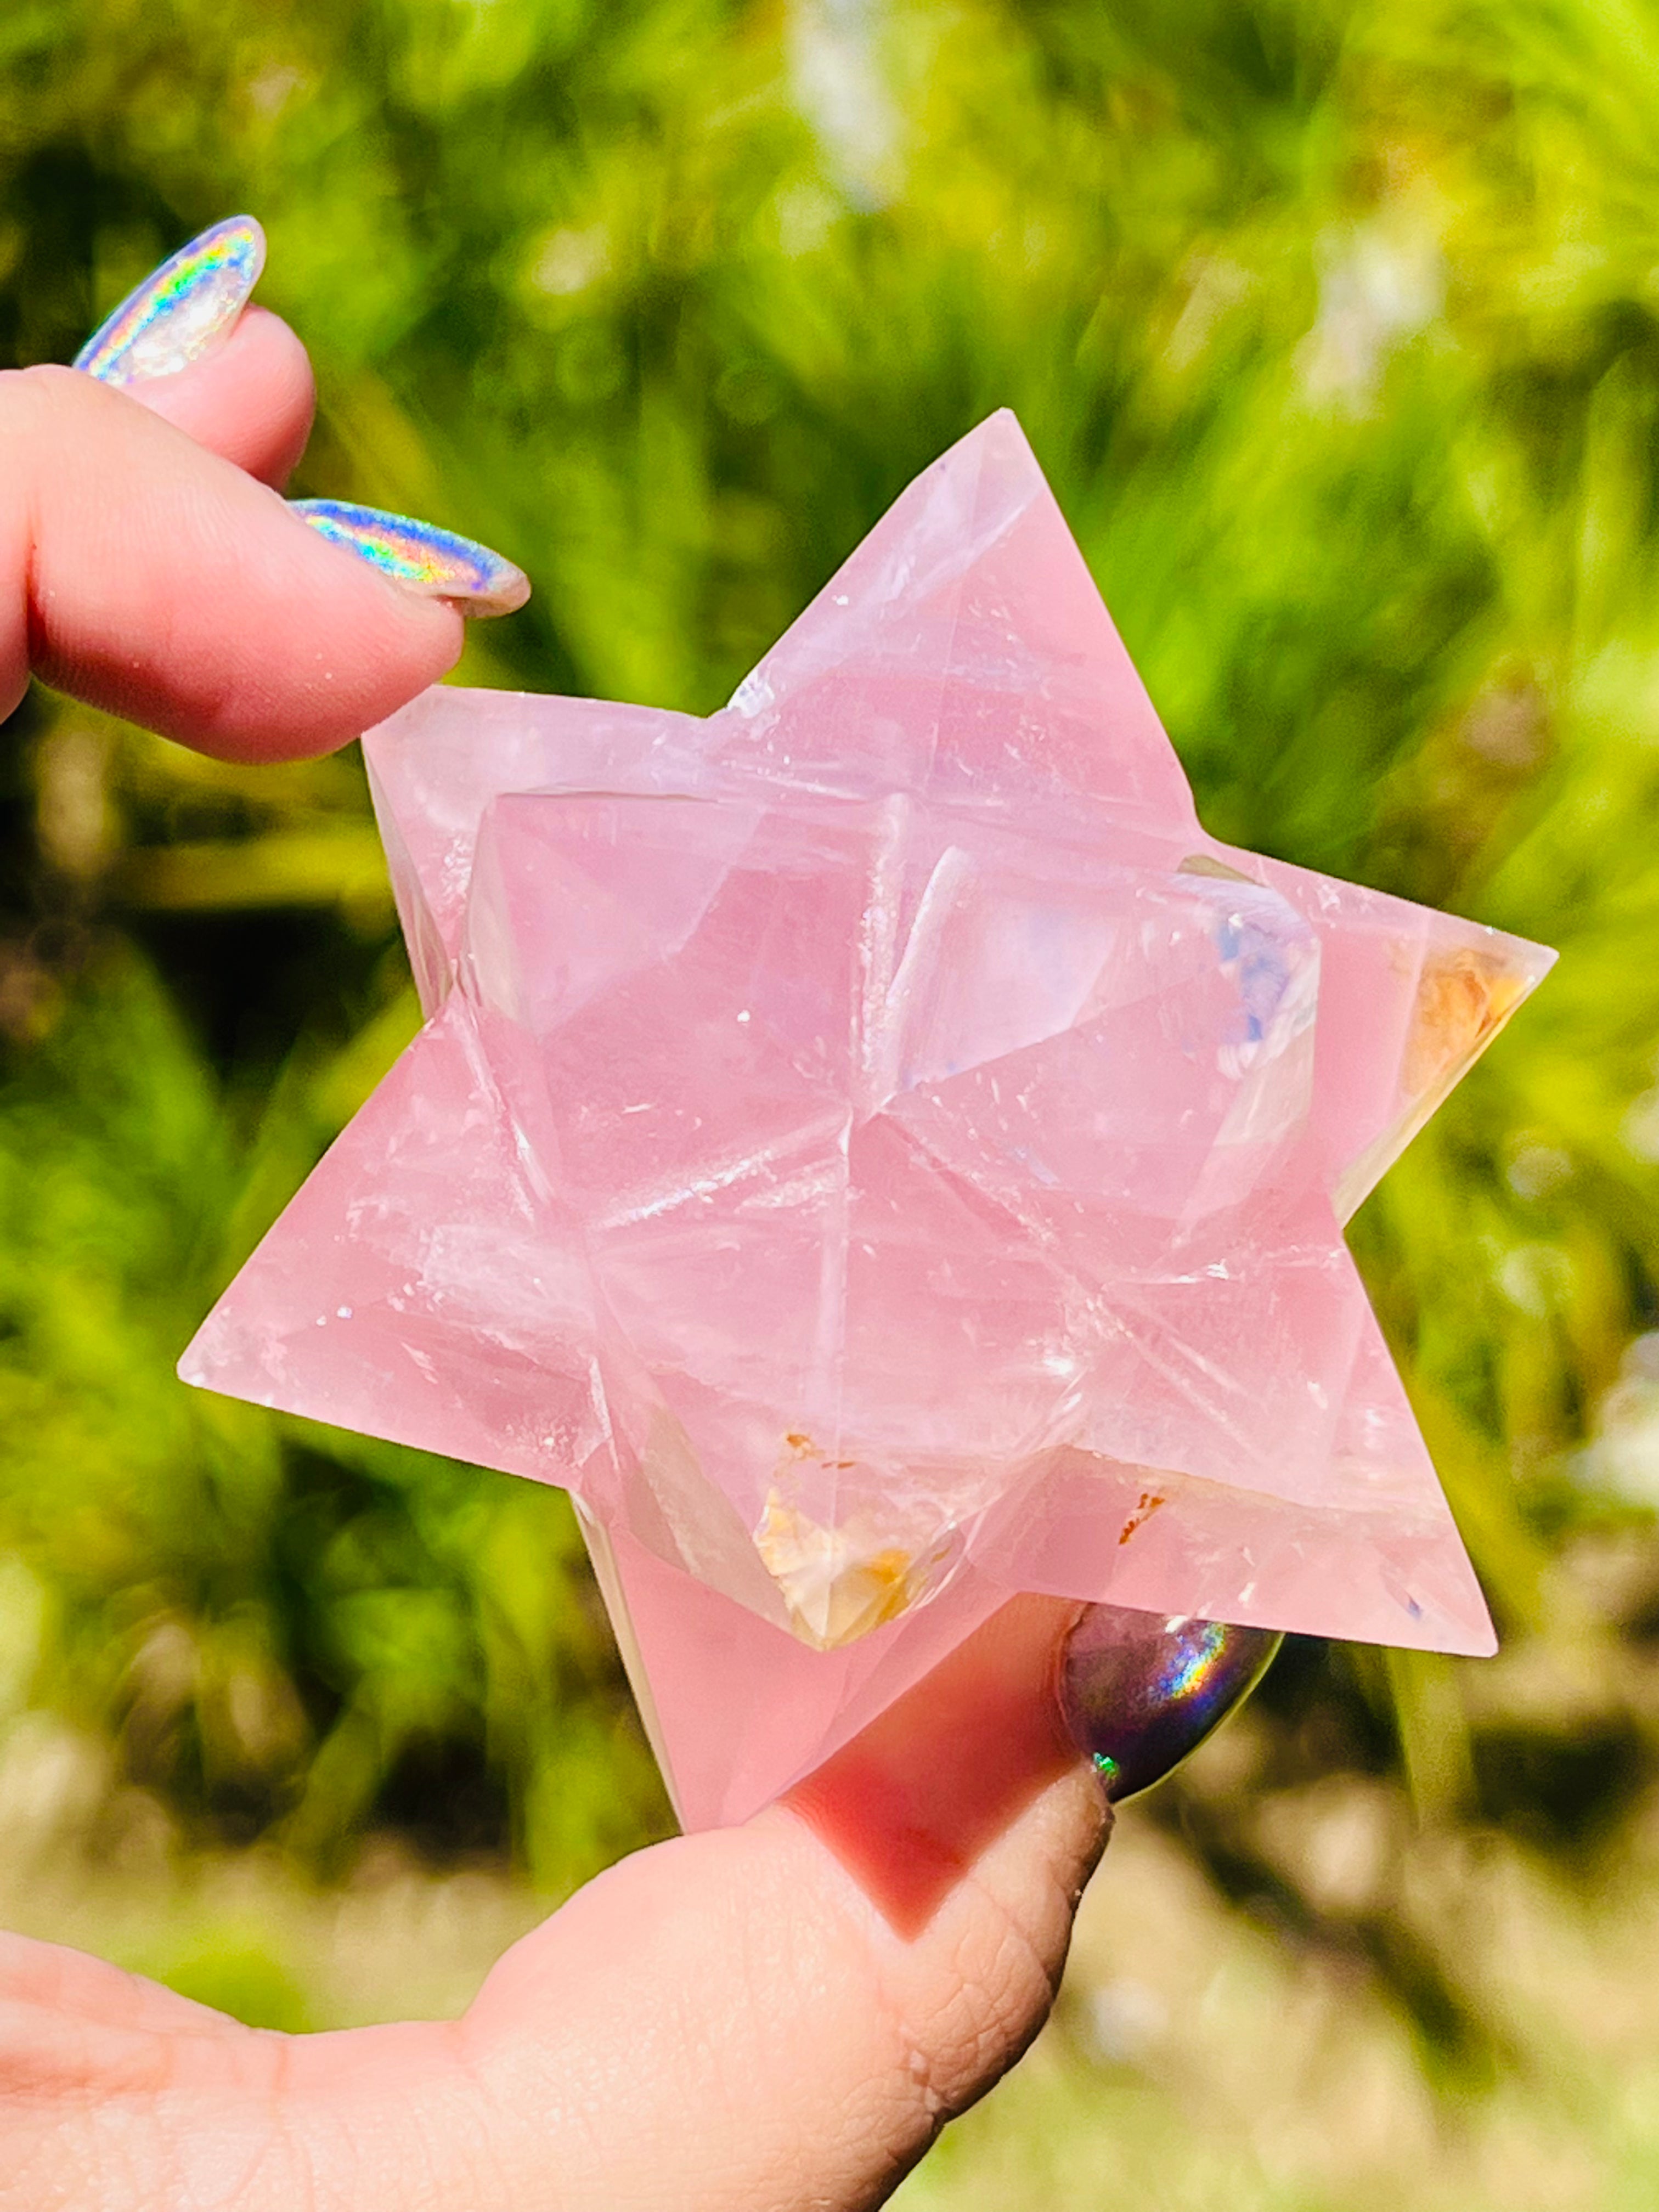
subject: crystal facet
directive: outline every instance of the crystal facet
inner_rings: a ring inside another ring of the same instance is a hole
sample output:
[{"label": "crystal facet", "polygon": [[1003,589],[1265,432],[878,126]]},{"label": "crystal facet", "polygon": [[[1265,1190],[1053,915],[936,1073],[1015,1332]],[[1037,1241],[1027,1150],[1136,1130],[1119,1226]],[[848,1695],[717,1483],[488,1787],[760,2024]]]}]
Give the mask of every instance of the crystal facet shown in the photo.
[{"label": "crystal facet", "polygon": [[571,1488],[652,1738],[688,1826],[743,1817],[815,1766],[1017,1591],[1045,1592],[1173,1616],[1472,1653],[1492,1648],[1486,1610],[1339,1226],[1551,963],[1547,952],[1478,926],[1218,844],[1201,830],[1181,769],[1017,424],[997,415],[918,478],[722,712],[706,720],[593,702],[435,689],[366,738],[376,805],[428,1024],[228,1289],[181,1364],[189,1381]]}]

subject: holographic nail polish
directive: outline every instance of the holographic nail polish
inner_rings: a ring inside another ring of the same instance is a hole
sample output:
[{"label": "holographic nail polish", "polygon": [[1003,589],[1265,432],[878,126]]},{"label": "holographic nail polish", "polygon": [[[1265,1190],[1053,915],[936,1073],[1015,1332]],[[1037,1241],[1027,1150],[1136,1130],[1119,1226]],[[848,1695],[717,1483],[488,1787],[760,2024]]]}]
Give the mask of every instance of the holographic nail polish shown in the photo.
[{"label": "holographic nail polish", "polygon": [[176,374],[227,339],[251,295],[265,262],[265,239],[260,225],[251,216],[237,216],[216,224],[182,247],[130,295],[82,347],[73,366],[118,388]]},{"label": "holographic nail polish", "polygon": [[323,535],[368,562],[391,579],[422,594],[453,601],[464,615],[477,617],[506,614],[522,605],[530,594],[530,581],[514,564],[476,542],[419,520],[335,500],[313,499],[289,502],[293,511]]},{"label": "holographic nail polish", "polygon": [[1118,1803],[1160,1781],[1203,1741],[1261,1679],[1283,1639],[1278,1632],[1099,1605],[1090,1607],[1066,1642],[1061,1662],[1059,1697],[1066,1724],[1079,1746],[1093,1760],[1109,1798]]}]

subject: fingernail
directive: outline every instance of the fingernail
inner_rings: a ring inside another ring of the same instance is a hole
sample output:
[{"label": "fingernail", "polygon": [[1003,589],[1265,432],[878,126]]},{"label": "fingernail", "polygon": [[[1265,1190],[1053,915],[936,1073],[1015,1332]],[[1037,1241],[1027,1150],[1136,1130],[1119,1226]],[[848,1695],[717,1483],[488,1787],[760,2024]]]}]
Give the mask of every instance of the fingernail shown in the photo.
[{"label": "fingernail", "polygon": [[131,294],[82,347],[73,366],[118,388],[177,373],[226,340],[251,295],[265,262],[265,238],[259,223],[249,216],[237,216],[216,224],[183,246]]},{"label": "fingernail", "polygon": [[1060,1698],[1062,1713],[1074,1739],[1096,1765],[1109,1799],[1119,1803],[1164,1778],[1207,1737],[1261,1680],[1283,1639],[1279,1632],[1100,1605],[1091,1607],[1068,1637],[1060,1664]]},{"label": "fingernail", "polygon": [[453,601],[465,616],[484,617],[509,613],[523,605],[530,594],[529,579],[514,564],[476,542],[419,520],[335,500],[306,500],[289,502],[293,511],[323,535],[371,563],[391,579],[422,594]]}]

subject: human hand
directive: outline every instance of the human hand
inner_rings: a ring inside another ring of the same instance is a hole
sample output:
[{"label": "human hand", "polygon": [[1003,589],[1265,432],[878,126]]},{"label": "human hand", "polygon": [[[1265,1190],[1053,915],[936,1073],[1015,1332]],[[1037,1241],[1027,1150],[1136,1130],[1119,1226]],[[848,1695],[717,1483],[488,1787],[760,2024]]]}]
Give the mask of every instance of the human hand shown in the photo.
[{"label": "human hand", "polygon": [[447,671],[460,653],[461,611],[503,612],[528,595],[522,573],[487,550],[424,525],[323,502],[286,503],[277,493],[307,444],[315,401],[311,370],[301,343],[278,318],[245,303],[264,253],[258,228],[243,219],[203,234],[126,304],[82,354],[93,372],[49,366],[0,374],[0,719],[18,704],[30,675],[210,754],[261,762],[316,755],[347,743]]},{"label": "human hand", "polygon": [[1093,1772],[1061,1729],[1054,1690],[1061,1639],[1078,1607],[1024,1598],[1013,1603],[790,1798],[743,1826],[661,1844],[613,1867],[505,1955],[463,2019],[295,2038],[252,2030],[97,1960],[50,1945],[0,1937],[0,2206],[27,2212],[846,2212],[881,2203],[946,2121],[990,2087],[1036,2033],[1057,1986],[1076,1901],[1105,1838],[1110,1814]]},{"label": "human hand", "polygon": [[[95,1960],[56,1947],[0,1936],[0,2208],[137,2212],[139,2208],[492,2208],[492,2212],[863,2207],[881,2202],[947,2119],[994,2083],[1037,2032],[1056,1988],[1076,1902],[1110,1825],[1097,1765],[1121,1792],[1164,1771],[1255,1676],[1272,1638],[1208,1628],[1189,1646],[1164,1626],[1103,1613],[1066,1643],[1084,1607],[1022,1597],[792,1795],[744,1827],[661,1844],[612,1869],[506,1955],[463,2019],[291,2039],[256,2031]],[[215,342],[190,363],[119,386],[145,345],[143,328],[89,349],[93,374],[47,368],[0,377],[0,712],[15,705],[31,674],[218,756],[254,763],[327,750],[383,717],[447,669],[460,647],[459,605],[500,611],[528,588],[511,565],[465,541],[286,505],[278,494],[308,432],[313,391],[304,349],[282,322],[246,305],[246,285],[220,291]],[[413,590],[383,569],[418,567]]]}]

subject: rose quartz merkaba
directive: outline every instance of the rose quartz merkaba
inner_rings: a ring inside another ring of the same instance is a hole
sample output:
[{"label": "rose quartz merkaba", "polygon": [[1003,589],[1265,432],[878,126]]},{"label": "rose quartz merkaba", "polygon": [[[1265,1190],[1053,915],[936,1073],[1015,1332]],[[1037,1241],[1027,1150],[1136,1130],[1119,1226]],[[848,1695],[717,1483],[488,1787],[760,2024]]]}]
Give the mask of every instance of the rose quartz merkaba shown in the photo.
[{"label": "rose quartz merkaba", "polygon": [[190,1382],[566,1487],[573,1492],[642,1712],[683,1820],[694,1827],[744,1817],[814,1768],[1017,1591],[1465,1654],[1492,1648],[1486,1607],[1340,1226],[1550,964],[1551,954],[1484,927],[1218,844],[1200,827],[1185,778],[1017,422],[994,416],[914,483],[721,712],[706,719],[586,701],[436,688],[365,738],[377,808],[427,1024],[232,1283],[180,1364]]}]

